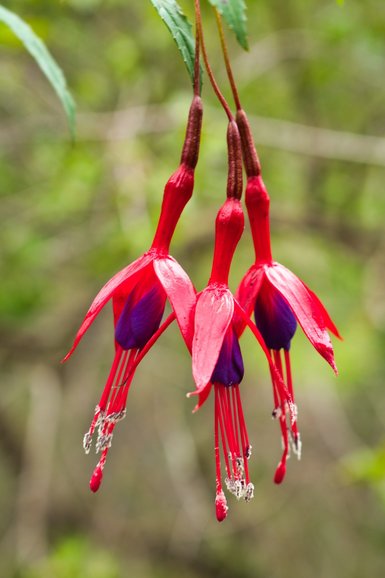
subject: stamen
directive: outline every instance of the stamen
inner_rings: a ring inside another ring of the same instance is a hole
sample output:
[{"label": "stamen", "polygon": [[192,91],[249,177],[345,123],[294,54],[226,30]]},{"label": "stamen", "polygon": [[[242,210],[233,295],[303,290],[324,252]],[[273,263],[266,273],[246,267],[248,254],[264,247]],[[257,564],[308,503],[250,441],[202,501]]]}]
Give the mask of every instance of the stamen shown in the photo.
[{"label": "stamen", "polygon": [[275,407],[272,412],[272,418],[275,419],[279,419],[281,417],[282,413],[282,411],[280,407]]},{"label": "stamen", "polygon": [[97,426],[100,429],[101,424],[104,420],[104,412],[106,408],[108,400],[109,399],[118,368],[121,361],[123,352],[122,348],[118,345],[107,381],[102,394],[99,404],[96,406],[94,416],[88,431],[84,436],[83,441],[83,447],[86,454],[88,454],[92,445],[92,440],[94,432]]},{"label": "stamen", "polygon": [[[281,411],[279,417],[279,421],[281,430],[283,450],[281,460],[276,470],[274,477],[274,482],[279,485],[284,479],[286,471],[286,462],[289,455],[289,445],[288,428],[286,420],[286,414],[288,409],[292,403],[291,397],[289,391],[279,386],[278,380],[274,380],[280,400],[279,406]],[[283,382],[283,370],[280,352],[281,351],[273,350],[274,361],[277,369]],[[278,407],[277,399],[275,399],[276,406]]]},{"label": "stamen", "polygon": [[286,374],[288,390],[289,390],[293,402],[294,404],[294,396],[292,379],[291,370],[290,358],[290,354],[289,350],[285,350],[284,353],[285,358]]},{"label": "stamen", "polygon": [[228,423],[227,411],[225,398],[223,395],[222,386],[216,384],[215,386],[218,392],[218,405],[220,420],[222,434],[223,450],[224,455],[225,459],[228,464],[227,474],[230,478],[232,475],[232,468],[231,468],[233,460],[232,443],[230,436],[230,431]]},{"label": "stamen", "polygon": [[129,389],[136,367],[161,335],[175,319],[175,314],[173,311],[141,350],[136,349],[128,350],[124,350],[118,343],[110,372],[99,403],[96,407],[94,417],[88,431],[84,436],[83,441],[83,446],[86,453],[89,453],[92,443],[92,439],[96,428],[98,428],[99,436],[105,435],[105,424],[106,420],[114,425],[125,417],[126,413],[125,406]]},{"label": "stamen", "polygon": [[231,397],[231,393],[232,387],[225,387],[224,391],[226,395],[226,400],[228,416],[228,421],[232,442],[232,448],[233,463],[236,468],[235,473],[237,476],[237,468],[236,466],[237,458],[240,454],[240,449],[239,449],[237,425],[235,419],[233,419],[234,415],[234,411],[233,404]]},{"label": "stamen", "polygon": [[[215,389],[215,400],[216,407],[215,405],[216,411],[216,420],[219,420],[219,422],[221,437],[223,453],[225,461],[227,476],[230,477],[231,475],[230,465],[229,458],[231,459],[231,454],[227,451],[227,447],[225,434],[223,420],[219,398],[218,388],[219,387],[216,383],[214,387]],[[218,446],[219,448],[219,443]]]},{"label": "stamen", "polygon": [[108,452],[112,442],[113,432],[116,424],[126,416],[126,405],[128,393],[133,379],[136,368],[148,351],[176,317],[173,311],[147,342],[141,350],[137,349],[125,350],[118,344],[110,372],[99,403],[96,407],[93,419],[88,432],[84,435],[83,442],[84,451],[88,454],[92,444],[92,440],[96,427],[98,431],[96,445],[96,453],[102,452],[101,457],[90,479],[90,488],[94,493],[98,490],[102,482],[103,472]]},{"label": "stamen", "polygon": [[119,371],[115,380],[115,384],[111,389],[111,397],[107,406],[104,418],[101,422],[98,431],[98,436],[96,444],[96,452],[103,452],[111,447],[113,432],[117,422],[125,417],[125,407],[129,390],[134,374],[133,370],[135,363],[135,359],[138,350],[131,350],[124,353]]},{"label": "stamen", "polygon": [[96,453],[102,452],[103,451],[111,447],[113,434],[111,433],[107,433],[99,436],[97,440],[96,447]]},{"label": "stamen", "polygon": [[225,463],[227,476],[225,482],[227,488],[238,500],[243,498],[248,502],[253,496],[254,485],[249,482],[248,460],[251,454],[251,446],[249,442],[240,397],[239,386],[225,386],[215,382],[215,447],[217,486],[217,494],[222,490],[220,464],[219,430],[221,434],[222,450]]},{"label": "stamen", "polygon": [[134,370],[136,366],[135,362],[138,350],[125,351],[118,345],[112,366],[99,404],[95,409],[95,413],[89,430],[85,435],[83,439],[83,446],[86,453],[89,453],[92,443],[92,439],[96,428],[98,429],[97,438],[95,447],[96,453],[102,453],[101,457],[94,471],[90,481],[90,487],[93,492],[97,491],[101,484],[102,478],[102,474],[109,448],[111,447],[114,429],[117,423],[125,417],[126,413],[125,407],[128,393],[134,374]]},{"label": "stamen", "polygon": [[216,475],[216,480],[217,494],[222,491],[221,480],[221,473],[220,456],[219,445],[218,426],[218,422],[220,422],[219,411],[218,393],[217,386],[215,386],[215,397],[214,420],[214,449],[215,453]]},{"label": "stamen", "polygon": [[284,353],[285,359],[286,379],[289,392],[292,400],[291,415],[291,427],[293,434],[294,438],[298,438],[299,434],[297,427],[298,408],[295,403],[295,399],[294,394],[292,376],[291,371],[290,354],[289,350],[285,350]]},{"label": "stamen", "polygon": [[299,431],[295,436],[292,431],[291,433],[290,438],[291,445],[293,452],[297,457],[298,461],[299,460],[301,459],[302,447],[302,443]]},{"label": "stamen", "polygon": [[237,452],[236,445],[231,409],[229,393],[225,387],[221,385],[219,389],[220,397],[222,404],[222,409],[224,413],[224,420],[225,430],[229,448],[229,457],[231,461],[232,469],[232,475],[236,480],[237,474],[236,458],[240,451]]},{"label": "stamen", "polygon": [[273,418],[279,419],[282,437],[283,454],[280,462],[276,470],[274,478],[275,483],[279,484],[283,481],[286,471],[286,462],[290,455],[290,447],[299,460],[301,456],[301,441],[297,426],[297,420],[298,412],[297,407],[294,401],[294,396],[291,372],[289,351],[284,349],[285,369],[285,377],[284,374],[281,355],[281,351],[272,350],[275,365],[281,379],[285,387],[281,387],[280,380],[275,379],[275,375],[271,371],[275,407],[272,413]]},{"label": "stamen", "polygon": [[245,420],[241,400],[239,386],[236,386],[233,391],[235,395],[236,401],[235,405],[237,409],[238,417],[238,421],[241,440],[243,456],[243,464],[245,475],[245,482],[248,487],[250,481],[249,478],[248,461],[251,455],[251,451],[252,449],[249,443]]},{"label": "stamen", "polygon": [[254,496],[254,485],[250,482],[249,484],[248,482],[246,489],[244,493],[244,498],[246,502],[249,502]]},{"label": "stamen", "polygon": [[104,389],[99,404],[99,408],[104,411],[107,405],[108,399],[110,395],[111,391],[122,356],[122,354],[128,352],[124,352],[122,348],[118,344],[112,366]]}]

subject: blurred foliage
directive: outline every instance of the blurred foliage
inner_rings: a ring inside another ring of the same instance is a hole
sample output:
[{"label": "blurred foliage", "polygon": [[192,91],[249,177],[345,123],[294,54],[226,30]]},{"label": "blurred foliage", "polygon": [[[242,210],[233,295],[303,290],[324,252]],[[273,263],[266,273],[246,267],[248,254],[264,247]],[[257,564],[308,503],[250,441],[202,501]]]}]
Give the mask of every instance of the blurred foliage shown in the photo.
[{"label": "blurred foliage", "polygon": [[118,578],[119,574],[116,561],[112,555],[98,549],[97,551],[81,537],[74,536],[66,539],[56,547],[48,558],[38,564],[33,568],[22,573],[23,578],[51,578],[53,575],[56,578]]},{"label": "blurred foliage", "polygon": [[45,45],[28,24],[16,14],[0,5],[0,22],[5,24],[14,34],[24,46],[26,50],[30,53],[41,70],[46,76],[56,93],[67,115],[70,130],[73,136],[75,127],[75,105],[71,95],[67,88],[65,78],[60,68],[52,57]]},{"label": "blurred foliage", "polygon": [[[270,420],[272,397],[266,364],[253,339],[245,334],[242,344],[247,372],[242,389],[253,452],[250,468],[257,495],[251,504],[229,502],[229,517],[223,525],[216,524],[213,505],[215,491],[211,402],[193,417],[185,393],[193,388],[189,358],[174,327],[166,333],[140,367],[130,393],[127,418],[117,428],[102,487],[96,496],[87,490],[96,455],[85,457],[81,445],[111,362],[113,345],[109,309],[100,317],[69,364],[59,365],[91,300],[102,284],[115,272],[148,248],[157,220],[163,185],[178,164],[191,92],[190,81],[172,39],[150,3],[121,0],[14,0],[2,3],[23,17],[49,46],[64,72],[79,108],[77,142],[71,145],[62,109],[35,64],[4,27],[0,27],[1,80],[0,85],[0,358],[2,378],[0,409],[0,572],[3,577],[87,576],[159,578],[166,576],[236,578],[358,578],[384,575],[384,402],[385,350],[384,253],[385,99],[384,69],[385,4],[374,0],[350,0],[342,6],[333,0],[248,1],[250,52],[243,53],[230,33],[228,38],[243,105],[251,116],[266,183],[272,197],[273,255],[307,282],[325,302],[345,339],[335,344],[340,376],[336,379],[300,333],[294,339],[292,353],[304,453],[301,463],[290,462],[285,484],[278,488],[270,481],[280,455],[278,426]],[[200,290],[208,280],[211,260],[214,217],[224,197],[226,173],[225,120],[206,81],[204,132],[195,193],[179,224],[171,249]],[[208,48],[220,83],[229,97],[211,10],[206,4],[204,14]],[[232,269],[233,288],[254,258],[247,228]],[[185,12],[192,18],[192,2],[182,1]]]}]

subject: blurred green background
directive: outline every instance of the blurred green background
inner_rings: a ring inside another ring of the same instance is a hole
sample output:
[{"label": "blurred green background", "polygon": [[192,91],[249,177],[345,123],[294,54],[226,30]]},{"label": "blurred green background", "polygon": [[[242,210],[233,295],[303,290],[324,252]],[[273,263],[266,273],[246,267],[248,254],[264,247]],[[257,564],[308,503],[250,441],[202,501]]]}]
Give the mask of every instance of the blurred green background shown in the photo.
[{"label": "blurred green background", "polygon": [[[63,68],[78,106],[78,138],[72,146],[61,106],[37,66],[5,26],[0,25],[0,217],[0,351],[1,373],[0,420],[0,573],[2,577],[53,578],[209,578],[342,578],[381,577],[385,566],[385,499],[384,370],[385,320],[384,279],[385,84],[384,80],[385,2],[348,0],[342,6],[334,0],[248,0],[250,51],[244,54],[229,35],[230,49],[244,107],[250,115],[271,199],[274,255],[312,287],[325,302],[345,340],[334,344],[340,373],[337,379],[298,330],[292,349],[300,428],[304,444],[302,462],[290,461],[285,483],[278,487],[271,480],[280,456],[279,426],[271,420],[272,398],[267,365],[251,336],[242,339],[246,370],[242,391],[253,452],[250,468],[256,496],[248,505],[229,498],[229,519],[217,524],[213,505],[215,490],[212,399],[196,416],[191,414],[194,402],[184,397],[193,387],[189,358],[175,327],[165,334],[140,367],[129,396],[127,417],[117,428],[100,492],[92,496],[87,484],[97,458],[83,455],[82,440],[100,395],[113,355],[111,312],[107,306],[68,365],[59,365],[91,300],[105,280],[148,248],[157,220],[164,182],[177,167],[191,93],[188,76],[170,35],[148,1],[106,0],[14,0],[2,3],[30,22]],[[215,214],[224,197],[226,176],[225,117],[205,82],[205,117],[200,161],[196,175],[196,191],[178,227],[171,250],[201,290],[209,277]],[[228,91],[211,12],[205,8],[205,29],[213,67],[227,97]],[[248,227],[239,247],[232,272],[233,289],[254,258]],[[180,2],[191,18],[193,1]]]}]

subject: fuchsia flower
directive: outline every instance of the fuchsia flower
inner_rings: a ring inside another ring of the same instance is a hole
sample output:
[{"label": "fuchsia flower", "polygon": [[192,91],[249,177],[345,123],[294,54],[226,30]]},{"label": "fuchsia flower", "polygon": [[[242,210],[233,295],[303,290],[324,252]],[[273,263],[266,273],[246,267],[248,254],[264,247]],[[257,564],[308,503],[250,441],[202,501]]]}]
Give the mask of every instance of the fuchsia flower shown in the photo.
[{"label": "fuchsia flower", "polygon": [[[137,365],[157,339],[175,318],[183,337],[191,349],[191,332],[193,309],[195,305],[195,291],[189,278],[182,268],[169,254],[169,245],[179,218],[193,191],[194,181],[194,170],[198,157],[200,132],[202,116],[202,105],[199,97],[195,96],[191,106],[185,142],[180,166],[166,184],[158,226],[150,250],[110,279],[94,299],[75,338],[74,344],[64,360],[70,357],[81,339],[107,302],[112,299],[115,333],[115,357],[102,396],[98,404],[89,430],[84,437],[84,448],[87,454],[91,447],[93,436],[97,428],[96,452],[102,454],[90,481],[91,490],[96,492],[101,483],[103,470],[116,423],[125,416],[127,396]],[[170,302],[173,312],[161,326],[166,300]]]},{"label": "fuchsia flower", "polygon": [[[268,351],[258,330],[245,314],[231,293],[228,287],[228,277],[232,259],[244,228],[244,216],[239,198],[242,190],[241,172],[236,178],[238,182],[236,194],[230,194],[217,214],[214,255],[211,275],[208,286],[197,296],[192,347],[193,374],[197,390],[190,395],[199,395],[199,401],[194,411],[200,408],[207,398],[210,392],[214,387],[215,399],[214,432],[215,442],[216,480],[216,514],[218,521],[225,520],[228,508],[222,486],[220,445],[222,450],[226,473],[225,482],[228,490],[239,499],[243,498],[248,502],[253,496],[254,485],[250,482],[248,463],[251,452],[242,406],[239,388],[244,372],[242,356],[238,340],[237,321],[240,317],[244,324],[249,324],[265,353],[274,375],[274,367]],[[239,140],[238,130],[230,123],[229,127],[230,139]],[[230,169],[231,173],[233,154],[229,151]],[[239,142],[239,159],[236,159],[241,167],[240,148]]]},{"label": "fuchsia flower", "polygon": [[[277,374],[272,374],[272,382],[275,407],[272,416],[279,419],[283,443],[283,453],[274,478],[276,483],[282,482],[286,471],[286,461],[289,454],[289,441],[292,441],[293,450],[300,459],[301,443],[296,421],[296,412],[290,362],[290,345],[298,322],[312,345],[326,360],[337,373],[333,350],[328,331],[340,338],[338,331],[320,300],[302,281],[286,268],[272,259],[270,241],[269,218],[269,197],[260,174],[253,174],[248,178],[246,190],[246,204],[249,217],[255,251],[255,262],[246,273],[236,293],[236,297],[248,316],[254,311],[256,324],[268,348],[271,352],[279,375],[281,379],[277,379]],[[245,162],[247,168],[251,165]],[[238,329],[241,334],[242,327]]]},{"label": "fuchsia flower", "polygon": [[[241,135],[243,159],[247,175],[247,183],[245,196],[255,252],[255,261],[243,278],[235,295],[248,317],[254,312],[256,324],[274,360],[276,371],[271,373],[273,389],[274,403],[273,417],[279,419],[282,435],[283,453],[273,478],[276,483],[281,483],[286,473],[286,461],[289,454],[290,440],[294,451],[300,459],[301,451],[301,443],[297,425],[297,409],[295,403],[290,362],[290,345],[298,323],[313,346],[326,360],[337,374],[332,344],[329,337],[328,330],[340,338],[338,331],[320,300],[302,281],[286,268],[272,259],[270,236],[269,209],[270,199],[261,176],[261,169],[247,117],[241,108],[237,113],[237,124]],[[245,326],[241,318],[237,326],[238,334],[241,334]]]}]

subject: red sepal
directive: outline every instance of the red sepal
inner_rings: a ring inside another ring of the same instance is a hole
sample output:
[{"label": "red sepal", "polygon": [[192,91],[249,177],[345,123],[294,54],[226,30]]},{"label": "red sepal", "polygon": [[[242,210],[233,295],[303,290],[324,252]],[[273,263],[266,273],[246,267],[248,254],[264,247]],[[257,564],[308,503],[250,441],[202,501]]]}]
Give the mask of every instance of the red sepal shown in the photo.
[{"label": "red sepal", "polygon": [[[235,298],[245,313],[249,318],[252,313],[255,305],[256,298],[262,284],[264,272],[263,268],[252,265],[244,276],[235,294]],[[238,337],[241,336],[246,326],[244,320],[237,313],[235,316],[235,330]]]},{"label": "red sepal", "polygon": [[232,320],[234,311],[234,302],[233,297],[230,291],[226,286],[213,284],[204,289],[198,297],[195,314],[195,320],[194,335],[192,347],[192,361],[193,375],[198,391],[202,390],[210,380],[219,356],[225,334]]},{"label": "red sepal", "polygon": [[203,389],[188,393],[187,396],[189,398],[198,395],[198,401],[193,410],[193,413],[196,413],[203,405],[207,399],[211,391],[213,385],[210,381]]},{"label": "red sepal", "polygon": [[121,285],[129,280],[131,281],[133,276],[147,266],[154,259],[154,255],[150,253],[146,253],[129,265],[114,275],[103,287],[99,292],[92,303],[80,327],[76,336],[72,347],[62,361],[67,361],[74,351],[83,336],[93,322],[104,306],[111,298],[116,290],[121,287]]},{"label": "red sepal", "polygon": [[193,317],[196,299],[196,292],[192,283],[183,268],[170,256],[166,258],[159,258],[154,261],[154,270],[168,298],[175,313],[176,319],[185,342],[190,352],[192,348],[193,328]]},{"label": "red sepal", "polygon": [[275,262],[272,266],[268,266],[264,267],[266,277],[288,303],[307,337],[314,347],[325,359],[337,374],[337,369],[335,363],[333,349],[326,327],[327,323],[324,317],[324,306],[320,307],[320,302],[318,298],[314,300],[314,294],[308,290],[301,280],[285,267]]}]

